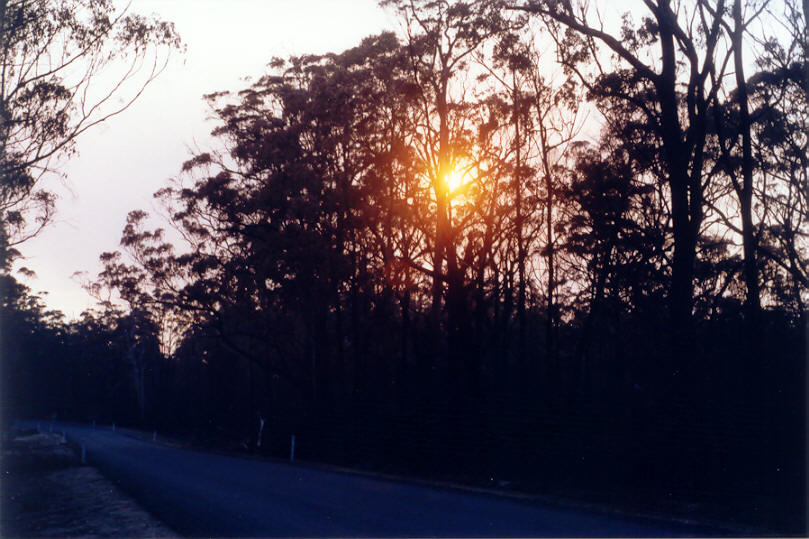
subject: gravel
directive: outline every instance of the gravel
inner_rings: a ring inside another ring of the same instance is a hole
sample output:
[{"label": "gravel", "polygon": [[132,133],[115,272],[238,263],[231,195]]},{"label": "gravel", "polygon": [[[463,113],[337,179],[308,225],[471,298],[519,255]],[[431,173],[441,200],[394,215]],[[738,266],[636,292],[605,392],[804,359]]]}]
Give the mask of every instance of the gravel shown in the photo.
[{"label": "gravel", "polygon": [[76,450],[63,440],[59,433],[11,432],[3,443],[0,518],[0,537],[177,537],[176,533],[154,518],[93,467],[82,464]]}]

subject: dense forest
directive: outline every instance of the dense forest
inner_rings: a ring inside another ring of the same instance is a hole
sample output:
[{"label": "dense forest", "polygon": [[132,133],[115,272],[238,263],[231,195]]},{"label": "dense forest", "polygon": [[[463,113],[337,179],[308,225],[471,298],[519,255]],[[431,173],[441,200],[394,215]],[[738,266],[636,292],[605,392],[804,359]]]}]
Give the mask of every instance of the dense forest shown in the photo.
[{"label": "dense forest", "polygon": [[[599,492],[614,500],[689,500],[731,507],[740,515],[790,531],[805,530],[806,405],[809,278],[809,3],[792,0],[648,0],[622,16],[572,1],[471,2],[384,0],[401,25],[340,53],[277,58],[247,87],[205,96],[216,119],[215,146],[196,152],[156,196],[163,217],[132,210],[116,251],[101,254],[104,271],[85,282],[99,307],[67,321],[13,276],[15,221],[8,221],[23,189],[3,171],[2,371],[5,416],[125,423],[281,457],[295,433],[300,458],[427,476],[489,480],[537,491]],[[6,117],[3,160],[11,154]]]}]

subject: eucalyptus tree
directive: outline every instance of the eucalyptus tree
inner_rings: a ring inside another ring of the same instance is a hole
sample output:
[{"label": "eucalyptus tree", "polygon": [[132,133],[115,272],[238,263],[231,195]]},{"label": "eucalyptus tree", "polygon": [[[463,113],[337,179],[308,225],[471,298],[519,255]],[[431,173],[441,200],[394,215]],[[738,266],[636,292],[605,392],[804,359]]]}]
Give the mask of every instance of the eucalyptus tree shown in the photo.
[{"label": "eucalyptus tree", "polygon": [[[628,13],[612,32],[599,22],[599,15],[585,3],[563,2],[528,2],[519,8],[540,15],[555,38],[562,64],[584,84],[608,121],[623,124],[625,137],[647,137],[656,142],[658,155],[652,168],[668,191],[673,242],[669,307],[673,346],[681,363],[691,356],[687,350],[692,323],[694,269],[705,212],[705,151],[711,117],[711,106],[719,90],[725,64],[718,50],[722,35],[721,17],[726,8],[722,0],[713,5],[705,1],[687,6],[665,0],[644,2],[644,12],[637,24]],[[672,365],[671,373],[674,377],[681,367]]]},{"label": "eucalyptus tree", "polygon": [[57,360],[65,339],[65,325],[62,313],[48,310],[42,298],[8,274],[1,274],[0,279],[0,354],[2,361],[0,372],[4,389],[2,397],[4,411],[2,419],[4,428],[10,427],[13,420],[39,414],[64,413],[65,409],[63,396],[69,392],[69,379]]},{"label": "eucalyptus tree", "polygon": [[756,57],[757,71],[747,81],[751,111],[752,145],[756,163],[756,175],[760,178],[755,188],[755,198],[762,210],[757,247],[759,256],[771,266],[770,279],[764,282],[773,293],[776,303],[788,306],[797,314],[804,313],[809,297],[809,201],[809,89],[809,4],[790,0],[771,7],[769,17],[784,31],[763,41],[763,50]]},{"label": "eucalyptus tree", "polygon": [[568,267],[569,278],[578,284],[580,290],[572,304],[578,315],[581,329],[575,344],[573,369],[585,392],[626,385],[629,379],[642,384],[637,372],[629,370],[627,380],[616,380],[604,374],[627,368],[632,357],[665,345],[660,339],[657,323],[657,304],[664,299],[665,276],[662,269],[665,258],[666,219],[663,198],[647,180],[632,155],[643,149],[627,145],[617,137],[605,137],[598,146],[580,142],[573,146],[574,166],[568,173],[570,178],[560,194],[567,203],[562,218],[566,232],[560,247],[572,261]]},{"label": "eucalyptus tree", "polygon": [[166,66],[171,52],[183,48],[172,23],[131,13],[117,8],[112,0],[3,0],[0,4],[0,161],[0,259],[4,268],[17,253],[13,247],[39,232],[52,217],[55,199],[51,193],[37,187],[38,181],[48,172],[58,171],[60,158],[70,157],[76,150],[76,140],[79,135],[129,107]]},{"label": "eucalyptus tree", "polygon": [[469,112],[464,99],[464,79],[473,56],[487,41],[513,24],[502,16],[503,3],[498,1],[466,2],[389,0],[381,4],[396,11],[403,22],[404,46],[409,57],[411,74],[419,100],[416,110],[419,137],[416,149],[424,176],[430,185],[435,202],[435,227],[432,258],[429,269],[433,281],[431,314],[434,330],[437,334],[442,307],[446,303],[449,346],[455,356],[451,363],[462,361],[464,356],[464,334],[467,330],[467,301],[456,242],[452,213],[454,191],[448,179],[464,166],[464,160],[469,159],[470,143],[464,132],[467,128]]},{"label": "eucalyptus tree", "polygon": [[[100,258],[103,268],[94,281],[85,283],[85,289],[99,301],[106,324],[112,331],[121,363],[127,366],[135,397],[138,419],[142,424],[146,419],[147,409],[151,408],[151,388],[147,391],[148,381],[160,367],[161,360],[165,358],[161,348],[160,319],[163,312],[159,303],[153,297],[146,268],[140,267],[137,263],[127,264],[119,251],[101,253]],[[141,212],[129,217],[129,226],[144,216]]]},{"label": "eucalyptus tree", "polygon": [[[410,295],[419,288],[411,266],[422,250],[418,217],[425,202],[415,185],[405,111],[413,91],[404,74],[404,56],[394,35],[382,33],[341,54],[313,55],[274,60],[269,73],[239,93],[223,92],[206,96],[220,124],[214,131],[218,146],[197,154],[184,164],[182,174],[172,185],[157,192],[185,245],[174,247],[165,242],[162,232],[142,230],[142,213],[133,212],[122,241],[150,278],[154,300],[205,324],[229,348],[247,362],[251,412],[268,416],[266,390],[278,378],[313,406],[340,412],[352,395],[370,388],[400,351],[403,357],[412,338],[406,328],[397,347],[390,340],[371,337],[386,327],[393,330],[399,317],[406,326],[413,308]],[[397,318],[390,309],[393,294],[398,295],[400,314]]]},{"label": "eucalyptus tree", "polygon": [[[559,365],[558,331],[561,318],[561,304],[560,283],[564,282],[566,271],[558,269],[558,251],[563,239],[564,185],[568,178],[567,171],[571,159],[569,149],[580,134],[583,119],[578,113],[581,96],[574,79],[562,72],[551,58],[538,51],[542,37],[535,28],[524,27],[501,33],[490,59],[478,54],[480,62],[502,90],[502,99],[510,104],[502,116],[508,119],[509,138],[499,143],[507,147],[511,181],[508,204],[512,211],[509,235],[515,246],[515,262],[517,270],[517,347],[520,363],[526,368],[548,380],[554,377]],[[532,326],[527,319],[528,304],[542,301],[545,321],[544,356],[536,350],[528,350],[527,335]],[[526,377],[529,386],[536,384],[536,376]]]}]

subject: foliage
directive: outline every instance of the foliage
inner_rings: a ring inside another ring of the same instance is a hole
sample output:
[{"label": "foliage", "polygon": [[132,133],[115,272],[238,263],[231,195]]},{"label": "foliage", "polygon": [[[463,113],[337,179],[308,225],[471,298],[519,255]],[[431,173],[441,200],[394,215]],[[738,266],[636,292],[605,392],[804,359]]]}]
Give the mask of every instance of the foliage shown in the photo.
[{"label": "foliage", "polygon": [[76,139],[80,134],[128,108],[165,67],[171,50],[181,48],[180,40],[171,23],[118,10],[111,0],[8,0],[0,3],[0,56],[2,60],[0,79],[0,239],[0,266],[7,270],[11,260],[20,254],[14,247],[39,232],[53,216],[54,195],[36,186],[43,176],[58,169],[58,159],[75,153]]},{"label": "foliage", "polygon": [[[31,413],[63,406],[64,414],[87,419],[105,402],[133,423],[157,425],[216,443],[281,456],[286,435],[296,433],[301,457],[457,479],[515,481],[524,489],[564,489],[636,505],[638,492],[658,505],[672,497],[748,515],[791,533],[802,529],[807,273],[805,32],[795,32],[790,43],[762,42],[751,77],[728,72],[729,63],[743,58],[736,42],[759,39],[744,23],[763,15],[756,5],[674,4],[660,0],[636,24],[628,14],[611,34],[585,6],[569,2],[528,2],[530,20],[499,2],[386,2],[402,20],[402,32],[374,35],[342,53],[274,59],[265,75],[243,90],[206,96],[216,121],[216,146],[192,155],[172,182],[156,194],[182,241],[171,244],[143,210],[129,213],[119,251],[102,254],[104,269],[88,287],[104,308],[76,323],[53,322],[26,290],[11,286],[13,323],[36,329],[86,363],[53,362],[69,373],[87,373],[95,387],[41,401]],[[587,108],[604,120],[597,140],[585,140],[581,118]],[[805,25],[805,15],[787,2],[789,24]],[[559,63],[539,53],[543,41],[552,43]],[[10,371],[29,376],[29,366]]]}]

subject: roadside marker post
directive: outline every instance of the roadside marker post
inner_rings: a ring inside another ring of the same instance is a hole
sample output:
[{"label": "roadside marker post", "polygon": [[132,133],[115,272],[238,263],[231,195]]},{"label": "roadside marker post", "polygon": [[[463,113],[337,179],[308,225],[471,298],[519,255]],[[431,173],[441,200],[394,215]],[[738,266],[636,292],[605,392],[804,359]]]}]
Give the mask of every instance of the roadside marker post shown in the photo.
[{"label": "roadside marker post", "polygon": [[294,463],[295,443],[295,436],[294,433],[291,437],[291,443],[290,462]]},{"label": "roadside marker post", "polygon": [[114,421],[112,424],[112,431],[115,432],[116,432],[116,426]]},{"label": "roadside marker post", "polygon": [[53,426],[52,422],[49,426],[49,432],[52,433],[53,431]]},{"label": "roadside marker post", "polygon": [[153,433],[152,441],[155,442],[156,442],[156,430],[154,430]]}]

